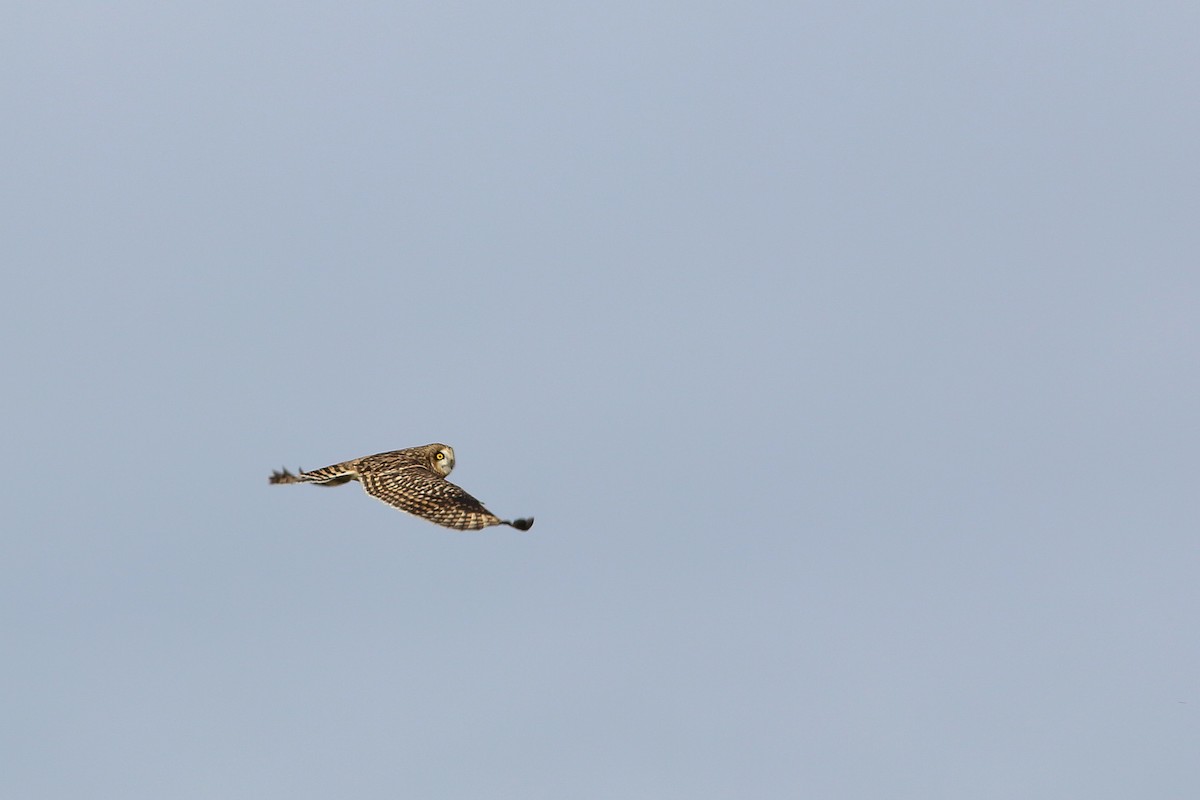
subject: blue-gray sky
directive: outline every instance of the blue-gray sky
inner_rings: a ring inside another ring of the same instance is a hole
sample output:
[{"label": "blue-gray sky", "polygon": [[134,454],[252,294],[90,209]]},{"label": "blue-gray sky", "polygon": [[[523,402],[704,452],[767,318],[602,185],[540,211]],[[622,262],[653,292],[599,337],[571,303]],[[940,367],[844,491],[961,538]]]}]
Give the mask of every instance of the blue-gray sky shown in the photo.
[{"label": "blue-gray sky", "polygon": [[[3,176],[4,531],[0,553],[0,796],[17,798],[913,798],[1200,797],[1200,664],[1198,562],[1200,108],[1195,3],[618,3],[17,3],[0,31]],[[350,488],[267,487],[268,473],[437,440],[457,447],[456,480],[504,516],[536,514],[534,530],[454,534],[391,510]]]}]

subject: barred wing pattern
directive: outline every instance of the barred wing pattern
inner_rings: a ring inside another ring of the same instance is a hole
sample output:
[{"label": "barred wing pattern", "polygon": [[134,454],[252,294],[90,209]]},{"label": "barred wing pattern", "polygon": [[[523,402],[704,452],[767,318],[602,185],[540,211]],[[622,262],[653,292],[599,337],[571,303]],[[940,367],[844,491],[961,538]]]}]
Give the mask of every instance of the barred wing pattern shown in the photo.
[{"label": "barred wing pattern", "polygon": [[409,468],[402,471],[379,473],[364,471],[361,479],[365,490],[369,495],[404,511],[443,526],[460,530],[476,530],[502,523],[500,519],[488,511],[481,503],[458,486],[435,474],[421,468]]}]

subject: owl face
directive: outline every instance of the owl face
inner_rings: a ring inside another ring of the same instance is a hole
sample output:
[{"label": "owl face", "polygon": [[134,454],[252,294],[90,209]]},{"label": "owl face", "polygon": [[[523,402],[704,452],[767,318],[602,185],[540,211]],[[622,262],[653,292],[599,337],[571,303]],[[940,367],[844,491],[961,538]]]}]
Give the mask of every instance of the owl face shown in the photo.
[{"label": "owl face", "polygon": [[430,458],[430,463],[433,470],[444,477],[449,475],[454,467],[455,461],[455,457],[453,448],[447,445],[436,445],[432,447],[432,452]]}]

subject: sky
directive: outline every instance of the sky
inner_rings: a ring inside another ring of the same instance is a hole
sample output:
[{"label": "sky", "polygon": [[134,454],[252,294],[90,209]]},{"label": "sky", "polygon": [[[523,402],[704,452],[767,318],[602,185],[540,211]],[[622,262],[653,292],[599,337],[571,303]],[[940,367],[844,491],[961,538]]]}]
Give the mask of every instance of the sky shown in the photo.
[{"label": "sky", "polygon": [[[3,282],[0,339],[5,374],[0,552],[0,796],[18,798],[688,798],[1188,798],[1200,796],[1200,502],[1197,495],[1200,389],[1200,101],[1196,3],[712,3],[50,2],[16,3],[0,31]],[[455,480],[504,518],[535,515],[533,530],[444,531],[346,487],[268,486],[268,474],[432,442],[456,447]]]}]

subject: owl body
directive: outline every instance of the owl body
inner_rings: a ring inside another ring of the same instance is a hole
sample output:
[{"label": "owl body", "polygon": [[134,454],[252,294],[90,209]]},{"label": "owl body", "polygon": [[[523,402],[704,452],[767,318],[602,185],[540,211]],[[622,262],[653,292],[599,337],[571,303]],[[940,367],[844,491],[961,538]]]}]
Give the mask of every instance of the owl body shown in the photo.
[{"label": "owl body", "polygon": [[423,446],[379,453],[307,472],[291,473],[286,469],[274,472],[270,478],[270,484],[313,483],[326,486],[337,486],[353,480],[360,481],[368,494],[388,504],[442,526],[458,530],[477,530],[495,525],[507,525],[520,530],[528,530],[534,522],[532,518],[503,520],[490,512],[477,499],[446,479],[455,466],[454,449],[440,442]]}]

